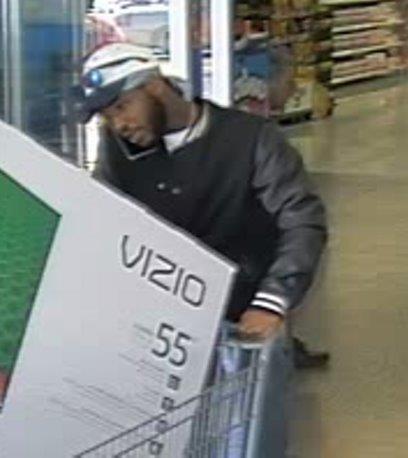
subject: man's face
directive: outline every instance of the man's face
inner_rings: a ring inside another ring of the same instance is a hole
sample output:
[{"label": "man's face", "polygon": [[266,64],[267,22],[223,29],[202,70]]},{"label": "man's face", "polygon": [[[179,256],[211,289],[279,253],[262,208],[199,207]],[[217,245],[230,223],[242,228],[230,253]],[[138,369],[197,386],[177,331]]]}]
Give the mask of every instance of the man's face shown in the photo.
[{"label": "man's face", "polygon": [[165,131],[166,117],[163,104],[157,98],[151,94],[144,88],[138,88],[125,93],[118,98],[113,104],[101,111],[111,128],[122,137],[141,148],[148,148],[156,145]]}]

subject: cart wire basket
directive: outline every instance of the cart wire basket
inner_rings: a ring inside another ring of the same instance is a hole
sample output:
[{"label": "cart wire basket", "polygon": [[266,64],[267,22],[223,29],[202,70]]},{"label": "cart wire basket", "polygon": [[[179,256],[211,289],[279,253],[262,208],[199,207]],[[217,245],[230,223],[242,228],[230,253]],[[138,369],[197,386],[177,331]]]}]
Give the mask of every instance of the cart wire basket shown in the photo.
[{"label": "cart wire basket", "polygon": [[244,340],[238,336],[234,327],[229,326],[224,330],[222,339],[216,349],[212,373],[208,387],[200,394],[174,407],[167,412],[156,416],[78,454],[75,458],[143,458],[151,457],[180,458],[255,458],[257,430],[260,419],[258,413],[265,391],[265,366],[273,345],[273,341],[264,342]]}]

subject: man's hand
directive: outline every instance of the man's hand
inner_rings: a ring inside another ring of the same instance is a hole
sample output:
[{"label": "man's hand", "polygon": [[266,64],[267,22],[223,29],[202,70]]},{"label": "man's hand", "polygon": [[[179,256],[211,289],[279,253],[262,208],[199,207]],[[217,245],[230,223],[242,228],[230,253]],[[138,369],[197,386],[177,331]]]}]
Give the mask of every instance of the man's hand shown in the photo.
[{"label": "man's hand", "polygon": [[1,401],[5,393],[7,382],[7,378],[5,374],[3,374],[0,370],[0,401]]},{"label": "man's hand", "polygon": [[243,335],[265,339],[273,336],[280,330],[284,322],[284,317],[280,316],[277,314],[259,308],[251,308],[243,314],[238,325],[239,330]]}]

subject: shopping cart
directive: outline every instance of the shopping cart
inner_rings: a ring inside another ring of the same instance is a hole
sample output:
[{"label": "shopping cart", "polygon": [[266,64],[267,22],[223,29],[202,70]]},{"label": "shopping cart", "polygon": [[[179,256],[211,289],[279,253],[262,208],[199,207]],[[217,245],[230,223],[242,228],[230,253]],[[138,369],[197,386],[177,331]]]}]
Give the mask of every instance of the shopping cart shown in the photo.
[{"label": "shopping cart", "polygon": [[209,387],[200,394],[175,407],[169,412],[162,414],[123,432],[79,454],[74,458],[110,458],[151,457],[158,456],[168,458],[256,458],[259,445],[257,441],[257,431],[262,420],[259,414],[265,393],[266,384],[264,375],[270,355],[274,348],[275,340],[264,342],[240,338],[233,326],[228,326],[223,329],[223,334],[217,349]]}]

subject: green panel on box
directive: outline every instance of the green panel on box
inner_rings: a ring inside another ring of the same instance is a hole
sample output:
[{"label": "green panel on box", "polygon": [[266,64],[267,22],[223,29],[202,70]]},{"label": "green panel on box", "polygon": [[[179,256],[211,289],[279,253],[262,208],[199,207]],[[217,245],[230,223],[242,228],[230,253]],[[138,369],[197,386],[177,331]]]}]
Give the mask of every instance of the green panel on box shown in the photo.
[{"label": "green panel on box", "polygon": [[45,204],[6,175],[0,171],[0,374],[10,376],[16,360],[46,263],[58,224],[60,216]]}]

